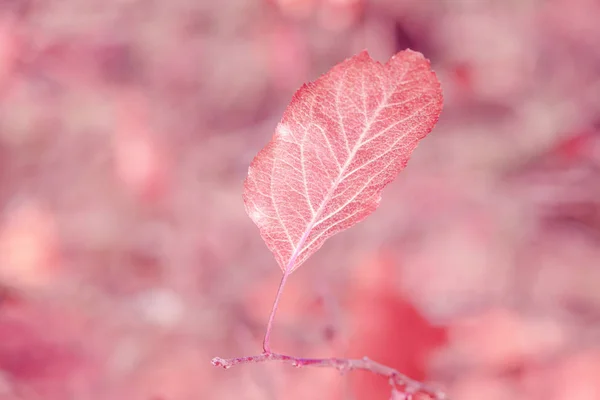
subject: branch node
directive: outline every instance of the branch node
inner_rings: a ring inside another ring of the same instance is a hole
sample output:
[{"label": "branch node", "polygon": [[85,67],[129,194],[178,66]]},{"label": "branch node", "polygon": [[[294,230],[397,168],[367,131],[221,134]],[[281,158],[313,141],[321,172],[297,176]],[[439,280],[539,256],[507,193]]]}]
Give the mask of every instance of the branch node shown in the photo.
[{"label": "branch node", "polygon": [[214,357],[211,361],[213,365],[214,366],[221,367],[225,369],[227,369],[231,368],[231,367],[230,363],[226,360],[219,357]]}]

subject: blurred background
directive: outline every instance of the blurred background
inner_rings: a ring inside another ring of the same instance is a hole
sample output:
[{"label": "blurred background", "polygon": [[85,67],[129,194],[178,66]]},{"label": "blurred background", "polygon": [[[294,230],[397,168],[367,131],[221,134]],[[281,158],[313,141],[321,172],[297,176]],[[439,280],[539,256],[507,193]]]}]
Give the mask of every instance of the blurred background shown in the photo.
[{"label": "blurred background", "polygon": [[381,207],[363,223],[333,238],[290,278],[273,331],[273,350],[301,356],[368,356],[416,378],[440,385],[454,400],[598,400],[600,391],[600,2],[591,0],[3,0],[0,9],[0,400],[116,400],[277,399],[354,400],[391,398],[387,381],[369,375],[269,364],[240,366],[226,371],[211,366],[210,358],[258,354],[281,273],[244,209],[240,194],[250,160],[270,139],[295,90],[364,48],[381,62],[408,47],[426,54],[442,82],[446,103],[439,124],[416,150],[408,167],[384,193]]}]

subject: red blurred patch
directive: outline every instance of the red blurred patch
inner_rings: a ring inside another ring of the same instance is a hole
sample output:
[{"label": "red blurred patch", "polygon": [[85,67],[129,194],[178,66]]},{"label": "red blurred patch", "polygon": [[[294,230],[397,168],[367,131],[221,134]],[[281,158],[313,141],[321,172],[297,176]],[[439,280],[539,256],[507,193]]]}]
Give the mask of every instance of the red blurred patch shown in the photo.
[{"label": "red blurred patch", "polygon": [[[354,287],[349,292],[350,299],[349,310],[355,328],[348,346],[351,358],[367,356],[376,361],[392,367],[414,379],[422,381],[427,379],[427,369],[428,359],[432,352],[447,342],[446,330],[432,325],[394,288],[395,265],[383,255],[357,270]],[[389,383],[384,379],[369,373],[357,372],[356,377],[352,379],[356,397],[360,399],[389,399],[391,390]]]},{"label": "red blurred patch", "polygon": [[558,142],[550,151],[548,155],[554,155],[566,162],[574,162],[582,158],[590,157],[590,152],[597,144],[600,141],[599,134],[591,130],[585,130]]},{"label": "red blurred patch", "polygon": [[455,82],[459,88],[465,91],[471,91],[473,83],[473,70],[472,66],[467,63],[462,63],[457,65],[456,65],[452,71]]},{"label": "red blurred patch", "polygon": [[73,382],[85,376],[90,385],[93,381],[94,365],[83,352],[81,332],[77,318],[64,309],[58,313],[38,305],[27,305],[23,304],[9,309],[3,308],[0,314],[0,369],[7,376],[15,390],[25,393],[33,392],[45,399],[60,399],[73,393]]}]

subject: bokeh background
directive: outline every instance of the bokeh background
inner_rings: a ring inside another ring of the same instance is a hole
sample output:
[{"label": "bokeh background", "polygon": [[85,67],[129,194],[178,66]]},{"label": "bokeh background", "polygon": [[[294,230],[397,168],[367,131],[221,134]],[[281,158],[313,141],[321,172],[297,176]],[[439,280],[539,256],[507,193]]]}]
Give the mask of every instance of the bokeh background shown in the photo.
[{"label": "bokeh background", "polygon": [[268,140],[296,88],[366,47],[380,62],[406,47],[425,53],[442,81],[446,105],[437,128],[419,145],[408,167],[384,193],[381,206],[369,219],[333,238],[290,279],[273,332],[273,349],[301,356],[368,356],[416,378],[438,384],[455,400],[598,400],[600,395],[600,2],[591,0],[6,0],[0,2],[0,400],[43,400],[390,399],[390,388],[385,380],[358,372],[347,373],[274,364],[240,366],[226,371],[211,366],[210,358],[257,354],[281,273],[242,206],[242,184],[249,162]]}]

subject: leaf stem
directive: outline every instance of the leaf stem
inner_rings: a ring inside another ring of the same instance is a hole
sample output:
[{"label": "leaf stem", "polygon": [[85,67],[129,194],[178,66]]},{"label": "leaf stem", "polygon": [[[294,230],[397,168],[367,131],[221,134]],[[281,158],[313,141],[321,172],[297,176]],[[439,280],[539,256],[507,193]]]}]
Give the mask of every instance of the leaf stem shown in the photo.
[{"label": "leaf stem", "polygon": [[410,399],[414,394],[419,393],[425,394],[435,400],[448,400],[445,393],[433,387],[412,379],[392,368],[374,361],[366,357],[360,359],[320,358],[303,358],[274,353],[266,351],[259,355],[226,359],[216,357],[212,359],[212,364],[227,369],[237,365],[249,363],[258,363],[270,361],[278,361],[290,364],[298,368],[308,366],[334,368],[342,373],[354,370],[361,370],[368,371],[377,375],[387,378],[394,391],[400,390],[408,395],[406,398]]},{"label": "leaf stem", "polygon": [[270,338],[274,320],[276,312],[278,308],[280,299],[282,295],[284,287],[286,283],[289,274],[286,270],[283,274],[273,305],[269,318],[264,338],[263,345],[263,349],[264,353],[269,354],[271,353],[270,346]]}]

